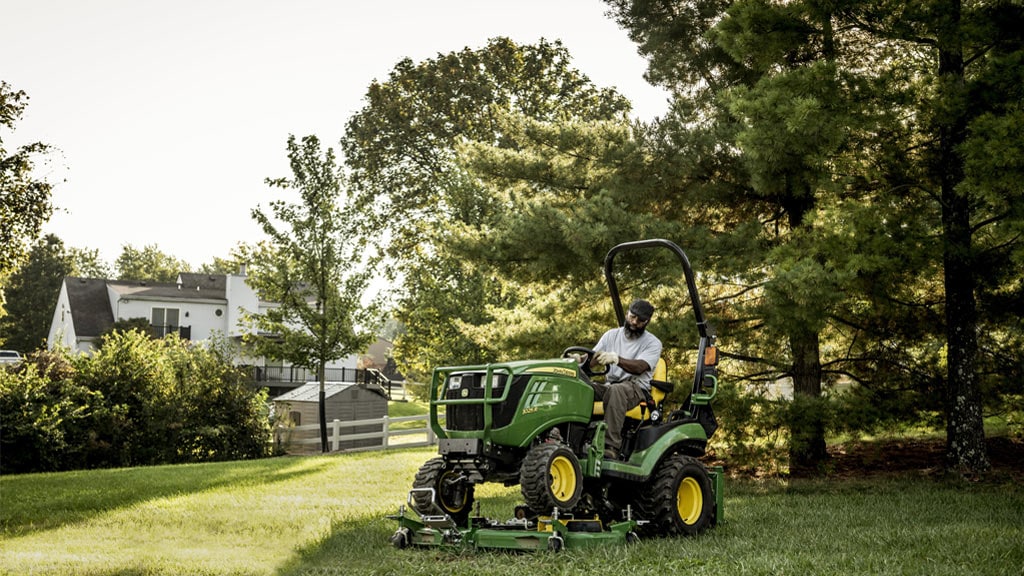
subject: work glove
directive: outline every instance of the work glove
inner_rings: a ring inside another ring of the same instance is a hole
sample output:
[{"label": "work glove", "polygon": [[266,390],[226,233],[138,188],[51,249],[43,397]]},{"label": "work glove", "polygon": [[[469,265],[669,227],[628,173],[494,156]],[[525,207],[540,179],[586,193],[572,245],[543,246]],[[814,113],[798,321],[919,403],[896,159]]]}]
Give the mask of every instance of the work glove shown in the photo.
[{"label": "work glove", "polygon": [[606,365],[611,365],[619,363],[619,355],[614,352],[610,352],[602,351],[597,354],[596,358],[599,363]]},{"label": "work glove", "polygon": [[587,355],[584,353],[576,352],[572,352],[567,355],[567,357],[573,359],[579,364],[583,362]]}]

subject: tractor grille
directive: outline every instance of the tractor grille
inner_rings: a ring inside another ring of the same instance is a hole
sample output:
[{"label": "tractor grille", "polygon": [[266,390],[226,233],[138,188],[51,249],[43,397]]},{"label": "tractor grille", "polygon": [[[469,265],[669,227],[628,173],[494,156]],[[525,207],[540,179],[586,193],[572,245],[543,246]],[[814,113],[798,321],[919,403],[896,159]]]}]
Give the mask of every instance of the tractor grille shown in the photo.
[{"label": "tractor grille", "polygon": [[[445,395],[445,400],[466,399],[484,399],[484,381],[487,373],[479,372],[451,374],[448,378]],[[460,430],[465,431],[482,430],[484,426],[484,403],[475,404],[445,405],[446,427],[450,430]],[[506,402],[500,405],[493,405],[493,427],[498,428],[507,425],[521,397],[523,376],[514,379],[513,388]],[[506,374],[493,374],[491,397],[498,397],[503,394],[507,379]]]}]

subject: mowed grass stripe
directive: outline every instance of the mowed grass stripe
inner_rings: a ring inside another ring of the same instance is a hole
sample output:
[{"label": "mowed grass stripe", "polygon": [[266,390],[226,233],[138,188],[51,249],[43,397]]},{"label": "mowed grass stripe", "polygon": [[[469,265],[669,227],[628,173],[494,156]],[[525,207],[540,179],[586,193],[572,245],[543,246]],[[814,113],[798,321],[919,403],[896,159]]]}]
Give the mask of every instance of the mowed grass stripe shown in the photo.
[{"label": "mowed grass stripe", "polygon": [[[386,541],[397,525],[386,517],[404,503],[416,469],[435,453],[427,448],[302,458],[0,477],[0,574],[162,575],[166,574],[255,575],[342,574],[484,574],[488,576],[542,574],[1022,574],[1024,564],[1024,489],[1014,482],[973,484],[912,476],[877,477],[838,481],[728,480],[725,524],[699,538],[646,540],[637,546],[548,554],[513,554],[456,550],[395,550]],[[476,492],[484,515],[505,520],[519,500],[518,488],[483,484]]]}]

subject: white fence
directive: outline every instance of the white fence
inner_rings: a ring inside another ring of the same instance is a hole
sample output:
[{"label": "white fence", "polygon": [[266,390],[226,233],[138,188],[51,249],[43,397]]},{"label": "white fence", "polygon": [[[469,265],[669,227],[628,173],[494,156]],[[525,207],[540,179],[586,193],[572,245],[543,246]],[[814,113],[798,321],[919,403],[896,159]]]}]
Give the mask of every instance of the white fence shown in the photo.
[{"label": "white fence", "polygon": [[[394,446],[407,447],[426,446],[436,444],[437,438],[429,424],[429,415],[415,415],[417,416],[393,417],[385,416],[381,418],[350,421],[333,420],[327,424],[328,441],[331,451],[338,451],[343,443],[359,440],[380,439],[380,444],[344,449],[348,451],[367,450],[379,450]],[[314,424],[288,427],[280,426],[275,430],[274,440],[276,446],[315,445],[318,453],[321,440],[319,435],[320,425]],[[341,430],[377,424],[381,427],[380,431],[342,434]],[[423,421],[424,427],[392,429],[392,424]],[[296,432],[302,433],[315,430],[313,437],[294,438]],[[392,437],[410,437],[417,434],[420,438],[402,438],[393,442]]]}]

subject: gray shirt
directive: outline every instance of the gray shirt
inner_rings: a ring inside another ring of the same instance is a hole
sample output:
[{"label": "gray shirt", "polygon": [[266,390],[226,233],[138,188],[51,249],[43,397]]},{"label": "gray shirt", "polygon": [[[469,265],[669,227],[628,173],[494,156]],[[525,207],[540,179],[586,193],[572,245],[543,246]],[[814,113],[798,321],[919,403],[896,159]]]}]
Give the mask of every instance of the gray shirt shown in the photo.
[{"label": "gray shirt", "polygon": [[[650,389],[650,383],[654,369],[657,365],[662,349],[662,342],[647,330],[637,338],[631,339],[626,336],[624,326],[606,331],[595,347],[595,351],[604,351],[615,352],[622,358],[644,360],[648,365],[648,370],[641,374],[635,375],[645,388]],[[605,380],[609,383],[617,382],[634,376],[617,365],[609,365]]]}]

